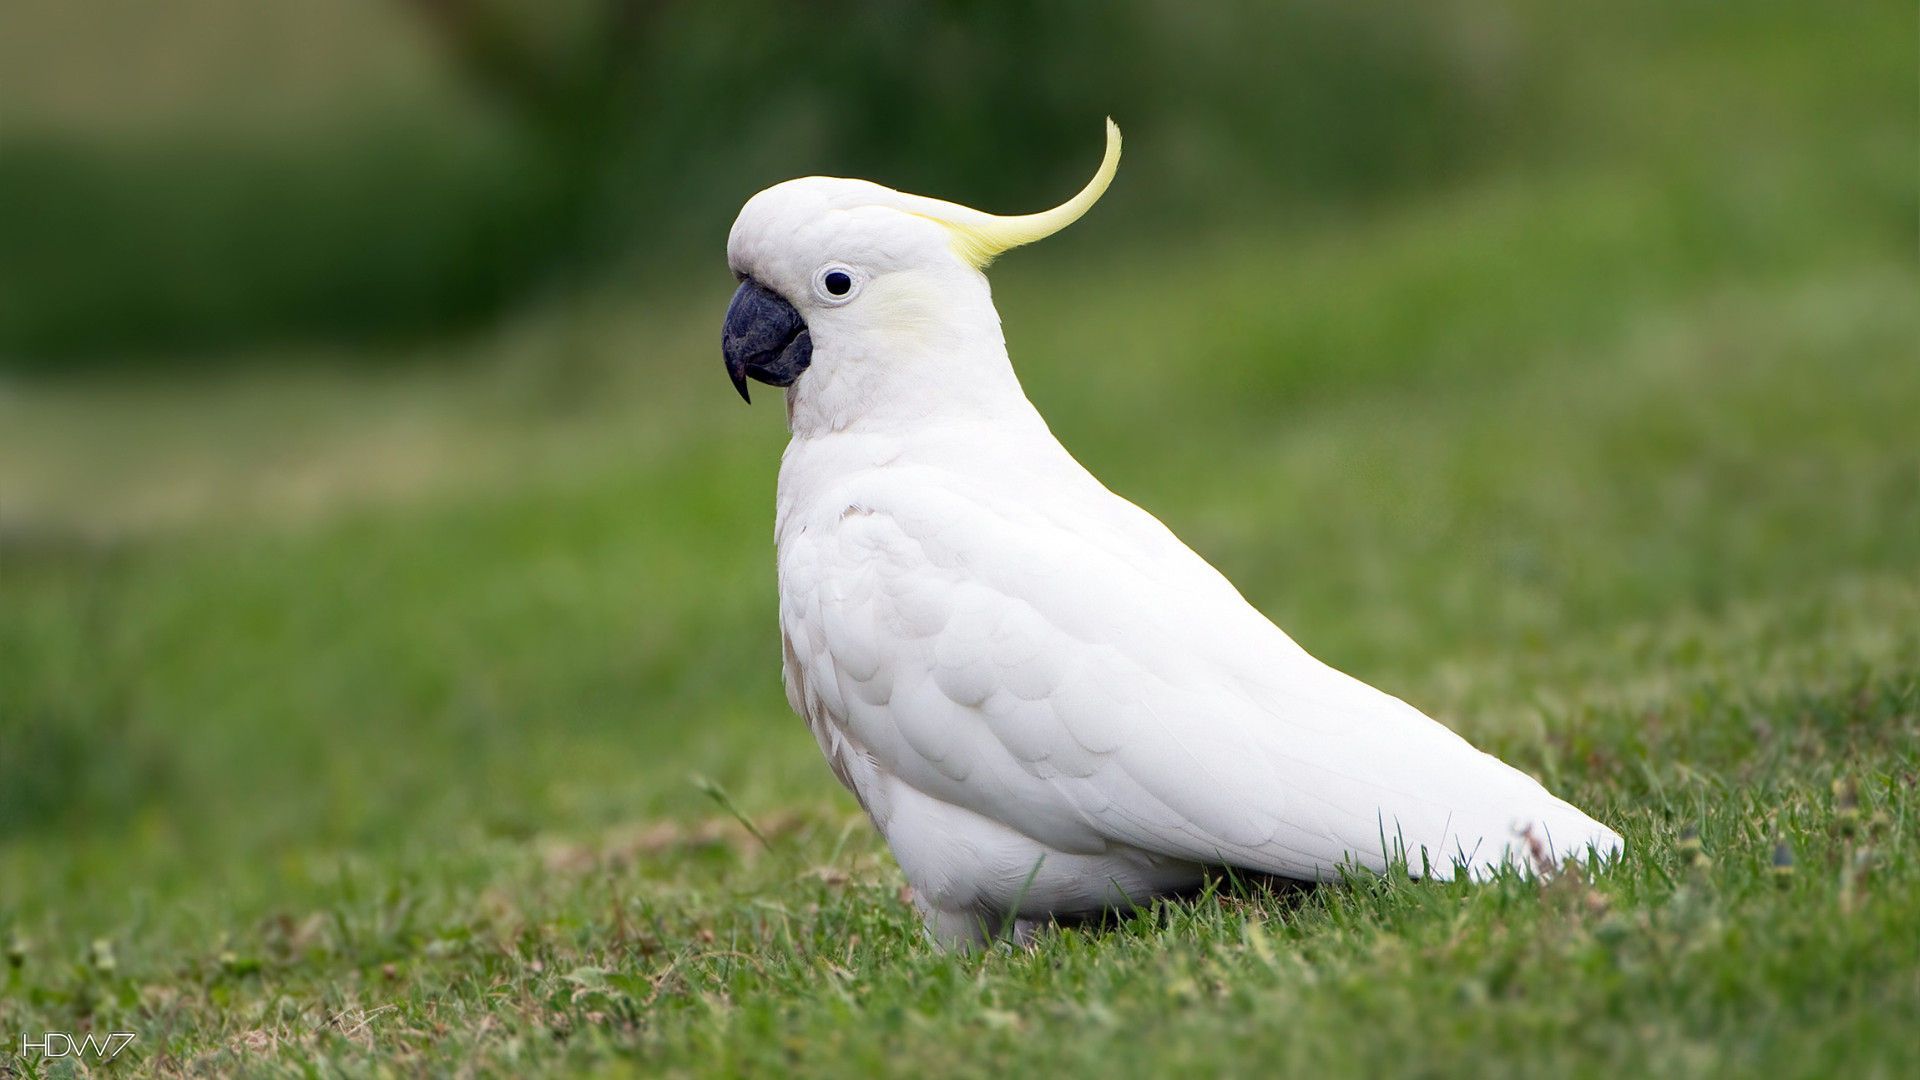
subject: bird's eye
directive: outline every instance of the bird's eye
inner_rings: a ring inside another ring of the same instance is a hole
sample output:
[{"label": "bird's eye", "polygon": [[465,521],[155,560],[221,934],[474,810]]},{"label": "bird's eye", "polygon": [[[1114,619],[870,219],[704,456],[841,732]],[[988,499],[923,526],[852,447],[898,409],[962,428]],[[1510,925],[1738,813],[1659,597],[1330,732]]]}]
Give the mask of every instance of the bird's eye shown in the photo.
[{"label": "bird's eye", "polygon": [[833,304],[846,302],[856,293],[861,279],[854,270],[844,265],[829,265],[816,272],[814,279],[814,290],[821,300]]}]

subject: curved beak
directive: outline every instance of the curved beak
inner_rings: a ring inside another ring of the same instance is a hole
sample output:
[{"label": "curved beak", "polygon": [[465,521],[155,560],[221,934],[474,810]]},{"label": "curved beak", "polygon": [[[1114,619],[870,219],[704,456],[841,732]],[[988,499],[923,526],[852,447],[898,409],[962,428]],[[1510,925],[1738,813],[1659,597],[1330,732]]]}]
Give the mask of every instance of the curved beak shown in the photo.
[{"label": "curved beak", "polygon": [[811,363],[811,343],[807,325],[790,303],[750,278],[743,280],[730,302],[723,327],[722,351],[729,377],[744,400],[751,402],[746,381],[749,377],[769,385],[780,387],[790,386]]}]

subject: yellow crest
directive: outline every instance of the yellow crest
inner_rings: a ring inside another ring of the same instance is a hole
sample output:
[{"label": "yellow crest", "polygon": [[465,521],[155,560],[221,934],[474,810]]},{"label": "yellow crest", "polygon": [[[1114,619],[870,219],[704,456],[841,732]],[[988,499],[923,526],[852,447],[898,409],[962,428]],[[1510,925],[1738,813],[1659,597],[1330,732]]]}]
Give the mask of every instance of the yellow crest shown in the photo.
[{"label": "yellow crest", "polygon": [[1091,180],[1074,197],[1049,210],[1031,214],[1007,216],[989,214],[965,206],[921,196],[903,196],[903,209],[936,222],[950,230],[956,254],[977,269],[982,269],[1007,250],[1043,239],[1067,227],[1086,213],[1104,194],[1116,173],[1121,151],[1121,133],[1110,116],[1105,123],[1106,142],[1103,160]]}]

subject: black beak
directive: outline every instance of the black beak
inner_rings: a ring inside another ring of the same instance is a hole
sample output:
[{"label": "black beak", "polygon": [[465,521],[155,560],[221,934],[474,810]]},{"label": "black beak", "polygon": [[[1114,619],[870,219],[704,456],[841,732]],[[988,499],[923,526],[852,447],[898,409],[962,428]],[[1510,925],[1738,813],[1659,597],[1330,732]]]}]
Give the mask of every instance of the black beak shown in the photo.
[{"label": "black beak", "polygon": [[750,403],[747,377],[778,387],[790,386],[811,363],[811,343],[807,325],[790,303],[750,278],[743,280],[730,302],[723,327],[722,350],[728,374],[742,398]]}]

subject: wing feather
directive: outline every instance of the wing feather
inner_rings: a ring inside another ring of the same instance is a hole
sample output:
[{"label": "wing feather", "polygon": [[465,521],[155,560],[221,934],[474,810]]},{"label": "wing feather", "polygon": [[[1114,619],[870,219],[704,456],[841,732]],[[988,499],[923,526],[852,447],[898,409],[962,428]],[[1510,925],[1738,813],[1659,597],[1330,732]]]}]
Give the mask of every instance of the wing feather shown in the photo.
[{"label": "wing feather", "polygon": [[1347,860],[1378,869],[1403,852],[1412,869],[1449,877],[1458,858],[1476,875],[1523,858],[1526,828],[1550,834],[1562,854],[1583,853],[1588,842],[1615,850],[1619,837],[1407,704],[1317,662],[1246,603],[1227,581],[1142,511],[1122,529],[1074,528],[1074,522],[1005,514],[941,485],[898,477],[849,496],[848,510],[782,549],[782,622],[788,646],[789,682],[809,687],[806,705],[893,778],[1065,851],[1094,852],[1116,843],[1172,858],[1233,865],[1298,878],[1328,878]]}]

